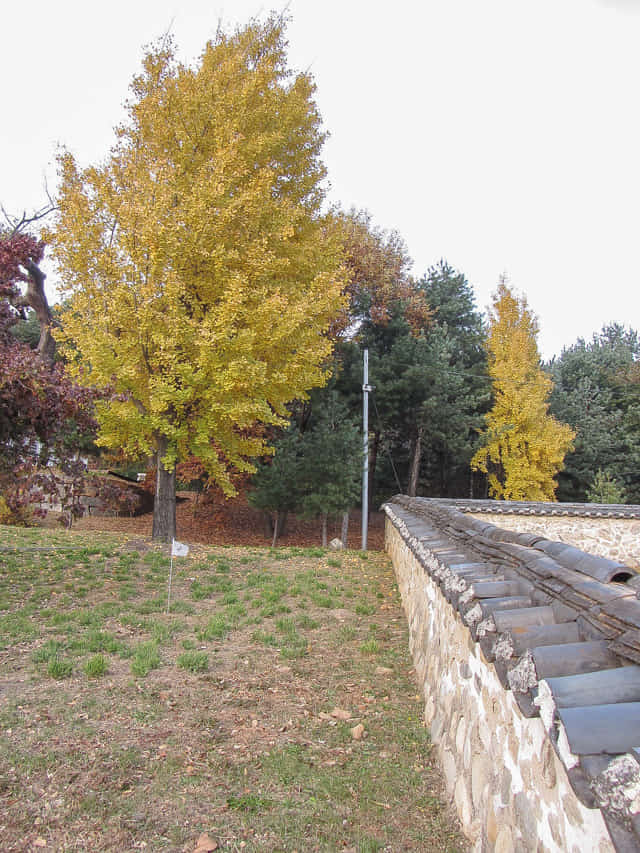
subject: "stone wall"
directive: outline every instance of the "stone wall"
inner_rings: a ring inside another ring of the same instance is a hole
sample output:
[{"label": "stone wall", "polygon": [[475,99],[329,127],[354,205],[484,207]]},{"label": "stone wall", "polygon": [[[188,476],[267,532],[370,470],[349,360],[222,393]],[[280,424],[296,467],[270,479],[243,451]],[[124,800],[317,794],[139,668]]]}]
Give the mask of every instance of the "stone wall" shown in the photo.
[{"label": "stone wall", "polygon": [[589,553],[625,563],[636,569],[640,569],[640,519],[632,518],[611,518],[592,516],[565,516],[533,514],[500,514],[499,519],[492,513],[472,512],[474,518],[491,523],[498,523],[501,528],[514,531],[538,534],[548,539],[572,545]]},{"label": "stone wall", "polygon": [[447,570],[438,555],[444,549],[414,537],[392,505],[386,505],[386,547],[392,559],[409,624],[411,650],[418,677],[424,692],[425,718],[442,765],[449,793],[455,802],[462,826],[475,852],[526,853],[533,851],[558,851],[611,853],[615,849],[600,808],[587,808],[576,795],[541,717],[525,717],[511,691],[507,690],[461,616],[444,595],[437,576]]}]

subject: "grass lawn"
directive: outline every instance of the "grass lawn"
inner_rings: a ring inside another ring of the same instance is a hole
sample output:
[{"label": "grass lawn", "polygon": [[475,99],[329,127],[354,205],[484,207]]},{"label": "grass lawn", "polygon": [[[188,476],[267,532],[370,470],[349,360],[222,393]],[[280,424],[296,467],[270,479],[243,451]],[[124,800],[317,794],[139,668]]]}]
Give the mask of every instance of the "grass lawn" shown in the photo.
[{"label": "grass lawn", "polygon": [[188,557],[174,560],[170,610],[167,614],[168,550],[121,535],[0,527],[0,835],[3,851],[193,851],[204,832],[211,842],[207,849],[254,851],[465,851],[453,813],[441,800],[442,785],[424,726],[408,650],[406,627],[388,557],[378,552],[329,552],[316,548],[277,549],[194,546]]}]

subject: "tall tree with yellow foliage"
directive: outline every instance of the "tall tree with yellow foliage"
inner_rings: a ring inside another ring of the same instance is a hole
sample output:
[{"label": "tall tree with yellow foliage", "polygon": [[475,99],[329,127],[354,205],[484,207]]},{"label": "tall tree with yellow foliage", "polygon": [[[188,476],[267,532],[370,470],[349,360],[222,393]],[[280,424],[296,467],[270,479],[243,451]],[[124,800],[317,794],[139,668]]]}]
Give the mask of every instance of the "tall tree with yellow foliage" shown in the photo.
[{"label": "tall tree with yellow foliage", "polygon": [[265,452],[265,441],[256,425],[283,423],[286,403],[325,381],[324,364],[332,345],[325,331],[344,304],[345,275],[340,238],[321,208],[325,170],[319,155],[324,140],[311,77],[288,70],[283,19],[274,15],[228,34],[220,30],[192,68],[179,63],[170,40],[145,53],[142,73],[133,80],[127,121],[116,130],[116,142],[104,164],[81,170],[68,152],[60,156],[59,216],[50,234],[68,307],[62,320],[61,343],[85,384],[114,389],[111,401],[98,404],[99,443],[135,456],[156,454],[157,472],[153,538],[169,541],[175,533],[175,463],[191,453],[201,459],[212,478],[228,493],[234,492],[228,470],[253,470],[249,459]]},{"label": "tall tree with yellow foliage", "polygon": [[498,499],[555,501],[556,475],[562,467],[565,455],[571,448],[575,434],[569,426],[558,421],[548,413],[548,400],[552,387],[552,380],[541,368],[537,344],[538,324],[524,297],[516,297],[502,278],[494,298],[487,343],[489,370],[493,385],[494,403],[486,418],[487,426],[484,445],[476,452],[471,463],[472,468],[488,474],[490,496]]}]

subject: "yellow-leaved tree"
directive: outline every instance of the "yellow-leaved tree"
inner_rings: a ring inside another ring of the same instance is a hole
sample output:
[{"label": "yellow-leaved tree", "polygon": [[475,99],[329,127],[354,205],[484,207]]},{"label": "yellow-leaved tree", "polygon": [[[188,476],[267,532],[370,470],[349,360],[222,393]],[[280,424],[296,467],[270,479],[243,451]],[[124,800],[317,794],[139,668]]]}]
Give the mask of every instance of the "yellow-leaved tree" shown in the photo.
[{"label": "yellow-leaved tree", "polygon": [[548,400],[553,380],[541,369],[537,341],[538,327],[537,320],[528,307],[526,298],[515,296],[503,277],[494,296],[487,342],[489,370],[493,385],[494,405],[486,417],[487,426],[484,443],[472,459],[471,468],[487,473],[490,495],[497,499],[554,501],[557,484],[555,477],[562,467],[565,455],[571,448],[575,434],[569,426],[558,421],[548,413]]},{"label": "yellow-leaved tree", "polygon": [[321,208],[325,170],[319,156],[324,139],[311,77],[288,70],[283,19],[274,15],[228,34],[220,30],[192,68],[179,63],[170,40],[145,53],[142,73],[134,79],[125,123],[116,130],[116,142],[104,164],[81,170],[70,153],[61,154],[58,220],[49,233],[68,305],[58,338],[83,383],[114,390],[111,399],[98,404],[99,443],[135,456],[156,454],[157,473],[153,537],[169,542],[175,534],[175,463],[190,454],[202,460],[212,478],[228,493],[233,493],[229,469],[252,470],[250,459],[266,451],[259,424],[282,423],[286,403],[325,381],[324,364],[332,346],[325,331],[344,304],[345,275],[339,234]]}]

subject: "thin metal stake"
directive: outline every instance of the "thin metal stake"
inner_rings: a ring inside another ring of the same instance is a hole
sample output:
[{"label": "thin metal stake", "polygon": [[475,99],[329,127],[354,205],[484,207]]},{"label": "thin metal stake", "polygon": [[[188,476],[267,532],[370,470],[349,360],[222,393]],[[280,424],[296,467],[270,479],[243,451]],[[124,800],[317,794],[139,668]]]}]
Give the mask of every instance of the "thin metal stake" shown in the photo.
[{"label": "thin metal stake", "polygon": [[170,564],[170,571],[168,587],[168,591],[167,608],[166,613],[169,614],[172,582],[173,557],[173,547],[172,550]]}]

